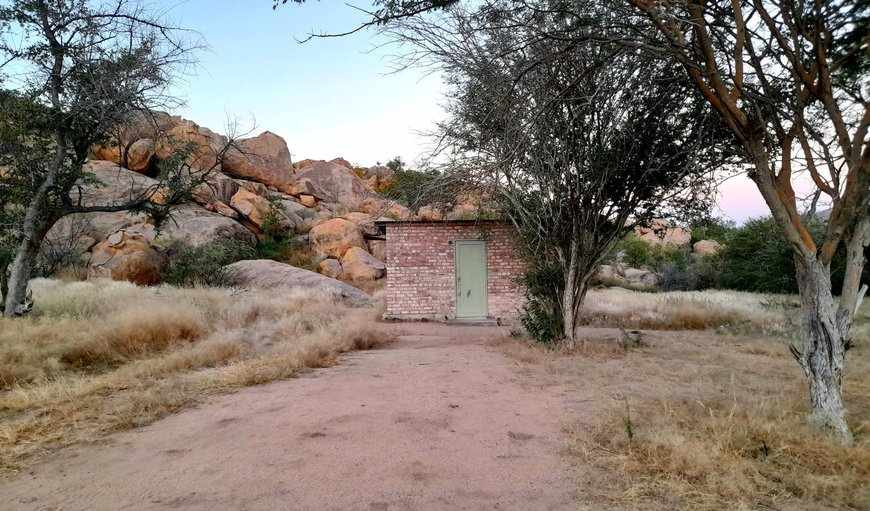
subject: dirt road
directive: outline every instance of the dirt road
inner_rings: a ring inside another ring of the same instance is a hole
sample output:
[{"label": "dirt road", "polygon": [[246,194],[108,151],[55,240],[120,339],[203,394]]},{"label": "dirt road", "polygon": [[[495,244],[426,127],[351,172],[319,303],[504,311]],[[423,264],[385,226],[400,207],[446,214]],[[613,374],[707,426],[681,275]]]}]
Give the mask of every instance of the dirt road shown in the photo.
[{"label": "dirt road", "polygon": [[13,480],[0,482],[0,508],[27,510],[201,509],[292,510],[405,510],[410,509],[525,510],[570,509],[572,505],[559,425],[563,410],[556,389],[528,386],[507,357],[486,344],[487,337],[501,333],[497,328],[449,326],[427,323],[398,326],[403,335],[391,348],[352,355],[344,365],[314,372],[302,377],[251,388],[219,398],[134,431],[113,435],[106,443],[65,449]]}]

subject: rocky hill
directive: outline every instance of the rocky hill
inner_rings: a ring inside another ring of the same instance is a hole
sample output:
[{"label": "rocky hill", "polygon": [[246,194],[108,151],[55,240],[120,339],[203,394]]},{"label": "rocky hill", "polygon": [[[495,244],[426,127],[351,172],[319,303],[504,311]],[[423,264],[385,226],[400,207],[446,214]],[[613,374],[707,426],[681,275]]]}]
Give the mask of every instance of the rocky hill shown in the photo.
[{"label": "rocky hill", "polygon": [[[111,204],[143,192],[159,194],[159,182],[155,179],[161,162],[180,148],[193,148],[189,161],[193,169],[214,169],[195,191],[191,202],[174,207],[171,217],[158,230],[148,216],[127,211],[79,214],[64,218],[52,227],[43,250],[47,257],[58,251],[74,251],[75,258],[86,268],[89,278],[104,277],[144,284],[156,284],[167,261],[166,248],[176,242],[197,246],[228,237],[255,247],[270,229],[313,253],[310,265],[328,277],[356,283],[381,279],[385,273],[385,245],[376,237],[375,220],[421,218],[405,207],[378,194],[375,190],[390,184],[394,172],[387,167],[354,167],[346,159],[293,161],[285,139],[268,131],[240,141],[218,161],[216,157],[228,139],[181,117],[158,113],[152,118],[118,131],[108,143],[91,148],[94,158],[85,164],[86,178],[75,191],[84,204]],[[422,218],[440,217],[441,213],[424,209]]]}]

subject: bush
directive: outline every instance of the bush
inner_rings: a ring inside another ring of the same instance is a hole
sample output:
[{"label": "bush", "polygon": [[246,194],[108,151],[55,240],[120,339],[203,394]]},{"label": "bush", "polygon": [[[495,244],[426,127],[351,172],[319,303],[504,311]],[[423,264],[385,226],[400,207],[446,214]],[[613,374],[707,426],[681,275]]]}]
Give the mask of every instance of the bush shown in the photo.
[{"label": "bush", "polygon": [[222,274],[222,268],[227,265],[241,260],[254,258],[256,254],[255,250],[248,244],[234,239],[219,239],[209,243],[197,246],[190,245],[180,242],[175,242],[168,247],[166,253],[169,259],[169,264],[162,274],[162,281],[173,285],[190,287],[200,285],[211,286],[218,285]]},{"label": "bush", "polygon": [[558,264],[536,261],[520,276],[519,281],[525,290],[525,304],[519,315],[519,321],[532,339],[540,343],[551,344],[558,342],[563,337],[563,318],[560,313],[558,305],[561,293],[564,286],[564,277],[562,269]]},{"label": "bush", "polygon": [[639,238],[633,233],[629,233],[624,239],[617,244],[616,251],[624,252],[624,262],[633,268],[642,268],[647,267],[658,273],[663,272],[665,268],[672,265],[685,266],[689,261],[689,255],[685,250],[664,245],[651,244]]}]

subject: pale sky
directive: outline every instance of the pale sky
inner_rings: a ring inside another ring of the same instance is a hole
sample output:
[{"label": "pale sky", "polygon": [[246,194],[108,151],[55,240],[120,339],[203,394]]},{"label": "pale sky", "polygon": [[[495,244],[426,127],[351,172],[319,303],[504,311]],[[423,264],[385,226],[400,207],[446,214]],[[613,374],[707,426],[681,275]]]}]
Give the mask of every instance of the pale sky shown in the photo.
[{"label": "pale sky", "polygon": [[[443,114],[440,76],[426,76],[418,69],[391,74],[390,56],[397,49],[380,47],[385,42],[370,31],[333,39],[316,39],[303,44],[295,42],[311,32],[336,32],[355,27],[365,16],[340,2],[312,1],[301,6],[288,4],[273,12],[271,0],[159,0],[158,4],[169,10],[169,16],[181,26],[199,31],[211,48],[200,56],[200,70],[179,86],[179,93],[188,103],[181,112],[174,112],[212,129],[223,133],[227,115],[239,117],[246,125],[251,118],[257,119],[254,134],[269,130],[285,138],[295,162],[304,158],[327,159],[341,156],[358,165],[367,166],[399,156],[412,163],[425,154],[430,140],[416,133],[428,131]],[[766,214],[767,208],[753,184],[743,176],[728,180],[721,188],[718,214],[739,221]]]}]

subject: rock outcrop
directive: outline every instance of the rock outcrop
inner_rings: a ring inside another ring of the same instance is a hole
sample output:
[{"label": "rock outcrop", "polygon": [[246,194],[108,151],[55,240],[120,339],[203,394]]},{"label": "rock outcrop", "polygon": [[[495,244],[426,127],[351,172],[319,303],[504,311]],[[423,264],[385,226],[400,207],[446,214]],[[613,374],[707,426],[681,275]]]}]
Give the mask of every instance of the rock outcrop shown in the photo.
[{"label": "rock outcrop", "polygon": [[222,164],[222,172],[246,178],[275,188],[281,191],[286,191],[289,187],[295,171],[291,162],[291,156],[285,140],[276,134],[267,131],[255,137],[241,140],[236,143],[237,147],[229,150]]},{"label": "rock outcrop", "polygon": [[333,218],[313,227],[309,233],[309,239],[313,246],[314,250],[336,258],[341,258],[351,247],[366,248],[365,240],[357,225],[350,221],[342,218]]},{"label": "rock outcrop", "polygon": [[364,282],[376,280],[384,276],[386,272],[386,267],[384,263],[362,248],[356,247],[350,247],[341,258],[341,265],[343,277],[348,280],[355,282]]},{"label": "rock outcrop", "polygon": [[712,240],[701,240],[693,244],[693,251],[696,255],[701,256],[714,255],[718,253],[723,247],[718,241]]},{"label": "rock outcrop", "polygon": [[366,199],[376,197],[375,192],[349,168],[329,162],[318,162],[297,172],[295,180],[308,179],[315,190],[315,196],[325,201],[340,204],[346,207],[357,207]]},{"label": "rock outcrop", "polygon": [[91,251],[91,255],[88,267],[88,278],[110,278],[114,280],[123,280],[142,285],[151,285],[160,282],[160,273],[167,263],[166,257],[161,253],[153,248],[141,234],[124,230],[120,230],[111,234],[103,241],[96,244]]},{"label": "rock outcrop", "polygon": [[318,266],[319,273],[331,278],[337,279],[342,276],[342,268],[341,264],[338,260],[329,258],[331,259],[326,259],[320,262]]},{"label": "rock outcrop", "polygon": [[306,270],[271,260],[245,260],[223,267],[223,284],[231,286],[249,289],[312,289],[332,297],[337,301],[350,306],[369,306],[374,303],[374,299],[366,293],[348,284],[311,271]]},{"label": "rock outcrop", "polygon": [[683,227],[675,226],[667,220],[661,219],[653,219],[648,226],[640,226],[635,228],[636,235],[642,240],[653,245],[660,245],[683,249],[688,251],[691,247],[691,231]]},{"label": "rock outcrop", "polygon": [[170,217],[162,227],[159,234],[155,240],[159,245],[175,240],[194,245],[201,245],[220,239],[234,239],[248,244],[252,246],[256,245],[256,237],[247,229],[239,223],[223,215],[211,212],[192,204],[183,204],[173,208]]}]

